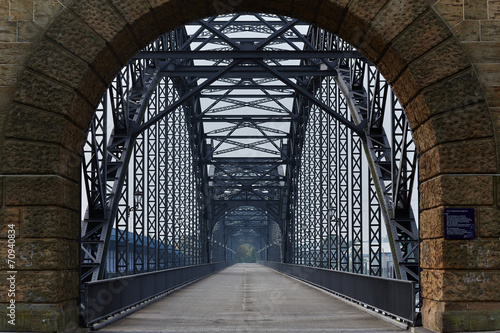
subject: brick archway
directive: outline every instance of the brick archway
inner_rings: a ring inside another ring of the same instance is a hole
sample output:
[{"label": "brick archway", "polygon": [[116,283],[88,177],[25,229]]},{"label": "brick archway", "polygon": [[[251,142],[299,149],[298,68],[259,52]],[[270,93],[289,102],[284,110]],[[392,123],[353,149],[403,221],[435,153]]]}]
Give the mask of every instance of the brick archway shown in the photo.
[{"label": "brick archway", "polygon": [[[411,122],[420,157],[422,258],[423,318],[425,326],[436,331],[455,331],[500,329],[500,292],[495,287],[500,283],[500,263],[499,224],[496,133],[500,108],[499,66],[499,46],[494,43],[494,27],[480,29],[474,25],[480,20],[500,17],[500,5],[480,6],[449,5],[439,0],[431,7],[427,1],[413,0],[386,1],[307,0],[195,0],[187,2],[167,0],[119,1],[81,0],[77,1],[39,2],[30,7],[28,2],[12,1],[7,21],[1,22],[10,29],[15,25],[11,45],[2,44],[0,51],[4,83],[0,88],[1,164],[0,186],[2,237],[6,237],[8,223],[16,225],[18,257],[18,330],[67,331],[78,324],[77,293],[78,287],[79,157],[89,119],[105,87],[131,56],[158,35],[197,18],[232,12],[264,12],[288,15],[314,23],[333,32],[359,48],[382,72],[391,83],[403,104]],[[476,211],[477,238],[472,241],[444,241],[443,207],[473,207]],[[479,31],[490,31],[491,43],[480,43]],[[2,291],[0,302],[8,303],[7,292]]]}]

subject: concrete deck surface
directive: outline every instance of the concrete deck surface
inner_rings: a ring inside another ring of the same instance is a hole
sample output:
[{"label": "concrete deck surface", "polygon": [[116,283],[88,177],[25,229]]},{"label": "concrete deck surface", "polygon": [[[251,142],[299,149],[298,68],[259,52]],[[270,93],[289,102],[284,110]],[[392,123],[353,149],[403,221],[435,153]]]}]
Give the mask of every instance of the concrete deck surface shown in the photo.
[{"label": "concrete deck surface", "polygon": [[[378,318],[354,307],[325,292],[256,264],[237,264],[173,293],[162,299],[120,320],[101,329],[98,333],[119,332],[284,332],[290,333],[301,332],[402,332],[406,330]],[[416,332],[426,332],[422,328]]]}]

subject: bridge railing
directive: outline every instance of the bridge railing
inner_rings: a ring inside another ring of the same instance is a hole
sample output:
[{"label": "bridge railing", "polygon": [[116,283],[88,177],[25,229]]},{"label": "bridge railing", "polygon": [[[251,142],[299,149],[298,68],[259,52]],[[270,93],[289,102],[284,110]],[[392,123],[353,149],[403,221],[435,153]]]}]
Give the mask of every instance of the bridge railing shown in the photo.
[{"label": "bridge railing", "polygon": [[399,319],[413,326],[416,324],[415,282],[402,280],[391,279],[378,277],[304,266],[266,261],[259,261],[258,263],[280,272],[302,280],[367,307],[375,309]]},{"label": "bridge railing", "polygon": [[219,262],[216,263],[197,265],[121,277],[89,282],[84,284],[85,294],[83,302],[83,315],[85,323],[88,327],[102,320],[149,300],[214,273],[231,265],[233,262]]}]

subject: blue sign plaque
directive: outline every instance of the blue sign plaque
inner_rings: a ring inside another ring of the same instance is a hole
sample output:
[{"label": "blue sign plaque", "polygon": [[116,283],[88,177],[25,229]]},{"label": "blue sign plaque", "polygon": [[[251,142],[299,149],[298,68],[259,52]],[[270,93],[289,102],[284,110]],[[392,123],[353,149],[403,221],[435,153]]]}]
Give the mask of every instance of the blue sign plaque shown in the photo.
[{"label": "blue sign plaque", "polygon": [[473,239],[475,236],[475,219],[474,208],[444,208],[444,225],[445,239]]}]

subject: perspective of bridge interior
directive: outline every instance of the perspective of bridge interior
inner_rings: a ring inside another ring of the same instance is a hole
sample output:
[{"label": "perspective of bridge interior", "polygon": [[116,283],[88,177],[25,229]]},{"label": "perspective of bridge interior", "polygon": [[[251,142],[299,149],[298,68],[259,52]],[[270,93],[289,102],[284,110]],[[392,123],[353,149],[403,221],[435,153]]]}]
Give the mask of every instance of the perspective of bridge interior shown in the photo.
[{"label": "perspective of bridge interior", "polygon": [[[415,325],[419,316],[419,242],[416,215],[416,154],[411,132],[404,112],[391,88],[372,63],[354,48],[332,33],[290,17],[262,14],[219,15],[197,21],[163,35],[134,56],[108,87],[92,119],[84,149],[82,200],[81,253],[82,315],[87,326],[98,324],[123,309],[125,305],[94,306],[92,301],[102,289],[102,281],[127,281],[131,283],[152,283],[150,272],[161,274],[166,270],[212,266],[218,269],[242,260],[238,251],[243,248],[252,252],[253,258],[269,266],[292,273],[293,267],[319,268],[319,275],[326,270],[407,282],[412,289],[401,302],[410,306],[404,315],[389,309],[382,310],[405,322]],[[125,301],[130,307],[161,292],[142,290],[140,295]],[[366,303],[376,309],[382,306],[375,297]],[[350,289],[360,288],[355,282]]]}]

